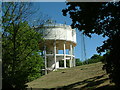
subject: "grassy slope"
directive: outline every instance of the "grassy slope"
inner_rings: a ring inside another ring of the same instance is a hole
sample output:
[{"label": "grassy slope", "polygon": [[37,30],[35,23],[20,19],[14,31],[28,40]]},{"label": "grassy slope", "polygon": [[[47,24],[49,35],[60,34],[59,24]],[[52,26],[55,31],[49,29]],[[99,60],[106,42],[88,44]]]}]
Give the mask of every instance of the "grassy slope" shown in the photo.
[{"label": "grassy slope", "polygon": [[106,85],[110,85],[109,82],[108,77],[109,76],[105,75],[105,71],[102,70],[102,66],[103,64],[99,62],[97,63],[86,65],[84,65],[76,67],[66,69],[62,70],[55,71],[43,76],[42,77],[35,80],[31,82],[27,83],[29,87],[36,88],[70,88],[68,89],[74,88],[85,89],[92,88],[96,88]]}]

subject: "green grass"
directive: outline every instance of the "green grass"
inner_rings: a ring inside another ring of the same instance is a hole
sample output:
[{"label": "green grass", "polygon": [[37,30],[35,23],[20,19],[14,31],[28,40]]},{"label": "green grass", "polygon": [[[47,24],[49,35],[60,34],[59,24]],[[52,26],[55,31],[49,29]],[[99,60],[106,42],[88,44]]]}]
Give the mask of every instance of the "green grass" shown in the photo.
[{"label": "green grass", "polygon": [[66,69],[58,70],[59,71],[50,72],[49,74],[42,76],[42,77],[35,80],[31,82],[27,83],[29,89],[30,88],[48,88],[46,89],[55,88],[61,88],[66,90],[67,89],[73,89],[77,88],[82,89],[95,89],[101,87],[110,85],[108,77],[105,72],[105,71],[102,70],[102,68],[103,64],[100,62],[97,63],[85,65],[80,66]]}]

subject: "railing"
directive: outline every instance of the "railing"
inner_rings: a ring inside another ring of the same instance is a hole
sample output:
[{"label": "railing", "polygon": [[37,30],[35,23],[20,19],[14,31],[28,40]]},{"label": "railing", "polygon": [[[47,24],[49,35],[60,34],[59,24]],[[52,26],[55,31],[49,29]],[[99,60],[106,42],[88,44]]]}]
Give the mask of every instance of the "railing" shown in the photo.
[{"label": "railing", "polygon": [[71,28],[69,25],[62,24],[58,24],[52,23],[54,24],[46,24],[43,26],[48,27],[60,27]]},{"label": "railing", "polygon": [[[46,56],[53,56],[55,54],[46,54]],[[64,54],[56,54],[56,56],[64,56]],[[67,57],[72,56],[74,57],[74,55],[65,54]]]}]

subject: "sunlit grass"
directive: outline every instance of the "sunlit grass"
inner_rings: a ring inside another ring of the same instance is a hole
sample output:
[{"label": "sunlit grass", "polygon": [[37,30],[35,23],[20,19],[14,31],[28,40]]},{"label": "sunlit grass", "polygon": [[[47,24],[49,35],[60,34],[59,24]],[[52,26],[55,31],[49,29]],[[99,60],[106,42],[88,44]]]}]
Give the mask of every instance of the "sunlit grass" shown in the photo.
[{"label": "sunlit grass", "polygon": [[105,71],[102,70],[102,68],[103,64],[100,62],[97,63],[85,65],[80,66],[71,68],[64,69],[52,72],[48,73],[50,74],[45,75],[40,78],[37,79],[33,81],[28,83],[28,86],[34,88],[59,88],[57,87],[62,88],[95,88],[106,85],[110,85],[108,77],[105,72]]}]

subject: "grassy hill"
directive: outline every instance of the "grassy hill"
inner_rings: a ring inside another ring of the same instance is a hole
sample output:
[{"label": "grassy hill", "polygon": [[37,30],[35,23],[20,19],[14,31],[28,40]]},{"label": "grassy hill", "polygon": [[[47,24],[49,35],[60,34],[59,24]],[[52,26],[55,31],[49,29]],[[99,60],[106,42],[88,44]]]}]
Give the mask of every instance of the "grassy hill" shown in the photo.
[{"label": "grassy hill", "polygon": [[51,90],[55,89],[64,90],[68,89],[66,90],[79,89],[86,90],[91,89],[89,90],[94,89],[100,89],[104,88],[109,89],[111,87],[113,87],[112,84],[109,83],[109,81],[108,76],[104,73],[106,72],[102,70],[102,65],[104,65],[100,62],[96,63],[87,65],[78,66],[78,67],[69,68],[65,69],[52,72],[49,73],[49,74],[42,76],[42,77],[35,80],[31,82],[27,83],[28,87],[29,88],[33,88],[29,90],[34,90],[36,88],[35,90],[36,90],[43,89],[53,89]]}]

